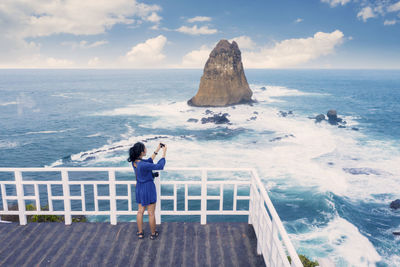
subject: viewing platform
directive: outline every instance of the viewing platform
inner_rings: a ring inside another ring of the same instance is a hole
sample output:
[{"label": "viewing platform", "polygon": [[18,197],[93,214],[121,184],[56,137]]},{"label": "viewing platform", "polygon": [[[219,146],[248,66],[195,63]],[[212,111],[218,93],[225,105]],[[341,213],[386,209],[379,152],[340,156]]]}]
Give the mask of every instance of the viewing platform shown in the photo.
[{"label": "viewing platform", "polygon": [[[0,168],[0,215],[17,216],[20,225],[13,223],[0,224],[0,266],[60,266],[82,265],[97,266],[303,266],[255,169],[241,168],[165,168],[155,180],[157,191],[156,222],[161,233],[157,240],[149,240],[149,225],[145,223],[146,238],[138,240],[136,236],[136,223],[123,221],[125,217],[136,216],[137,207],[134,199],[136,182],[131,168],[119,167],[97,167],[95,168]],[[59,223],[28,223],[27,216],[34,215],[54,215],[63,216],[65,224]],[[104,216],[109,223],[89,222],[72,223],[72,217],[78,215],[92,217]],[[223,217],[234,218],[246,218],[234,220],[224,219],[218,223]],[[223,173],[223,179],[215,173]],[[28,205],[34,209],[25,209]],[[292,259],[290,264],[287,255]]]}]

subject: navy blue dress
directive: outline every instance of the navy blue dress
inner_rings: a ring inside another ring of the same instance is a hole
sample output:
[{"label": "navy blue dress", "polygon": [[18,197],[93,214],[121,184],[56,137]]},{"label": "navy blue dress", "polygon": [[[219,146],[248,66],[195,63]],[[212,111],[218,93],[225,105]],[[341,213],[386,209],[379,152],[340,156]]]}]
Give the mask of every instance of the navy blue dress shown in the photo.
[{"label": "navy blue dress", "polygon": [[137,175],[136,194],[136,203],[143,205],[141,206],[146,206],[153,203],[157,202],[157,195],[153,177],[152,174],[152,170],[163,170],[166,162],[165,158],[161,158],[155,165],[151,157],[147,160],[143,159],[136,163],[137,168],[132,164],[134,170]]}]

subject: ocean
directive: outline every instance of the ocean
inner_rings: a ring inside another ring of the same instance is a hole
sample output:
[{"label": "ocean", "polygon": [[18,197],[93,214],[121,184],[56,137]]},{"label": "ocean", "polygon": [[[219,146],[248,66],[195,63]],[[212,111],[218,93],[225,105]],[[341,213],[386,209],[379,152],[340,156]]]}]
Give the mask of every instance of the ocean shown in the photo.
[{"label": "ocean", "polygon": [[[256,167],[297,251],[312,258],[329,257],[339,266],[400,266],[400,238],[391,233],[400,229],[400,212],[389,209],[390,202],[400,197],[400,70],[244,70],[257,103],[220,108],[200,108],[188,106],[186,102],[197,92],[202,70],[0,70],[0,167],[129,166],[127,159],[129,147],[138,141],[147,140],[148,156],[161,140],[168,145],[167,167]],[[333,108],[346,123],[344,129],[326,122],[317,123],[312,118],[319,114],[325,114]],[[201,123],[201,118],[208,117],[206,110],[216,113],[227,113],[231,124]],[[187,122],[192,118],[198,122]]]}]

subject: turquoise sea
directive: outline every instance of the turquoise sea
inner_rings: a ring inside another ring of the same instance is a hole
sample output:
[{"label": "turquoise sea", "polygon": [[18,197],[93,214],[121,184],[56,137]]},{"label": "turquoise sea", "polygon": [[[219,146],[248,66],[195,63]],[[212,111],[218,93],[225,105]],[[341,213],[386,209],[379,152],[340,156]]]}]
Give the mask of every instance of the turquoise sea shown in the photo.
[{"label": "turquoise sea", "polygon": [[[400,230],[400,212],[388,208],[391,201],[400,197],[400,71],[380,70],[245,70],[256,103],[222,108],[197,108],[188,106],[185,102],[197,93],[202,70],[0,70],[0,167],[87,166],[129,166],[126,161],[128,148],[137,141],[147,140],[146,145],[150,154],[161,139],[168,145],[167,166],[184,167],[256,167],[298,252],[313,257],[330,257],[339,266],[400,266],[400,238],[391,233]],[[317,123],[311,118],[330,109],[336,109],[340,118],[347,122],[344,129],[325,122]],[[228,113],[231,124],[200,123],[207,109],[215,113]],[[283,117],[280,111],[293,113]],[[198,119],[198,122],[188,122],[189,118]]]}]

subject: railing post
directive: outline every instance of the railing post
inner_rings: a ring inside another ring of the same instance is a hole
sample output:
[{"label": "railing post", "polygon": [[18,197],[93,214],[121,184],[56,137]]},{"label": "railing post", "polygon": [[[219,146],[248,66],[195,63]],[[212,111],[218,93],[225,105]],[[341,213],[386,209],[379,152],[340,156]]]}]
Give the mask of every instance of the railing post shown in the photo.
[{"label": "railing post", "polygon": [[161,224],[161,186],[160,182],[161,176],[161,172],[159,172],[159,177],[154,179],[155,184],[156,188],[157,197],[158,203],[156,203],[155,215],[156,223],[157,225]]},{"label": "railing post", "polygon": [[207,223],[207,170],[202,169],[201,186],[201,224],[203,225]]},{"label": "railing post", "polygon": [[61,173],[63,185],[63,189],[64,207],[64,215],[65,223],[66,225],[70,225],[72,222],[71,211],[71,207],[69,182],[68,171],[66,170],[62,170]]},{"label": "railing post", "polygon": [[252,210],[254,199],[253,185],[254,183],[254,176],[253,172],[255,171],[251,171],[250,185],[249,200],[249,211],[248,220],[248,224],[252,224],[252,218],[253,208]]},{"label": "railing post", "polygon": [[21,171],[15,171],[16,191],[18,199],[18,205],[19,219],[20,225],[26,225],[27,223],[27,218],[25,212],[26,210],[24,200],[24,194],[22,180],[22,176]]},{"label": "railing post", "polygon": [[109,175],[110,191],[110,222],[112,225],[116,225],[117,224],[116,207],[116,194],[115,175],[115,171],[109,170],[108,175]]},{"label": "railing post", "polygon": [[[262,247],[261,241],[261,237],[263,229],[261,227],[261,218],[262,218],[260,214],[258,214],[256,218],[257,220],[258,235],[257,238],[257,254],[260,255],[262,254],[261,245]],[[258,198],[256,198],[256,210],[258,213],[261,209],[261,205],[260,207],[261,201],[261,194],[258,194]]]}]

